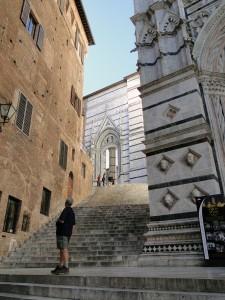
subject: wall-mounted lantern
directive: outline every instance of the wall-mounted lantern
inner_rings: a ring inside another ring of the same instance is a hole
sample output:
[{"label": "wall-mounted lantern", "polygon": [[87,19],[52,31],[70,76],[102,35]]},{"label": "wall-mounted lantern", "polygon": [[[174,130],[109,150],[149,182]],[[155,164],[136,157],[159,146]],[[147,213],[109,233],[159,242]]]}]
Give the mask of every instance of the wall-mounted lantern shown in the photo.
[{"label": "wall-mounted lantern", "polygon": [[12,104],[13,103],[0,103],[0,128],[0,132],[2,131],[2,127],[1,126],[4,126],[4,124],[9,122],[9,121],[12,117],[16,111],[16,110]]}]

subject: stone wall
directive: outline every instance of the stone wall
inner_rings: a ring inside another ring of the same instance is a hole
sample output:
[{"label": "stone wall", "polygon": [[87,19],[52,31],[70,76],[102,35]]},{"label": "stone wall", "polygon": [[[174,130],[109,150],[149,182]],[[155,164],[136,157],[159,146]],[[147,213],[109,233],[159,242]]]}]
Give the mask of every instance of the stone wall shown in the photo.
[{"label": "stone wall", "polygon": [[131,18],[136,28],[136,48],[138,52],[138,64],[140,71],[141,85],[140,90],[143,103],[145,135],[145,151],[147,158],[148,182],[150,205],[150,215],[149,231],[146,235],[143,262],[151,264],[203,264],[201,242],[195,202],[195,197],[206,195],[224,193],[224,161],[222,139],[224,123],[221,112],[218,126],[218,107],[224,108],[224,23],[225,7],[221,1],[200,1],[188,0],[182,1],[172,0],[168,1],[158,0],[134,0],[134,7],[135,15]]},{"label": "stone wall", "polygon": [[[82,105],[77,109],[71,103],[71,86],[73,85],[78,99],[82,99],[83,81],[83,68],[82,55],[87,52],[89,42],[75,1],[70,0],[65,7],[60,9],[56,0],[48,1],[27,1],[30,5],[30,12],[38,25],[41,24],[44,33],[43,44],[39,50],[35,37],[31,36],[21,20],[21,13],[24,1],[20,0],[13,1],[1,1],[0,6],[0,103],[12,101],[15,108],[19,108],[19,100],[22,93],[32,106],[31,123],[29,133],[25,134],[18,126],[18,111],[14,116],[2,129],[0,136],[1,140],[0,147],[0,189],[1,193],[0,206],[0,256],[5,253],[36,230],[44,223],[48,222],[64,205],[64,201],[68,194],[69,184],[69,173],[73,178],[73,188],[72,195],[75,205],[91,191],[92,168],[91,161],[82,148],[83,124]],[[6,211],[9,195],[22,201],[15,233],[3,232]],[[40,214],[43,187],[51,191],[50,209],[48,215]],[[65,169],[59,165],[60,145],[61,140],[68,146],[67,159],[67,165]],[[22,221],[24,212],[30,215],[30,224],[28,232],[21,231]],[[83,53],[75,46],[75,33],[78,26],[80,34],[79,40]],[[82,173],[82,162],[85,166],[85,179]]]}]

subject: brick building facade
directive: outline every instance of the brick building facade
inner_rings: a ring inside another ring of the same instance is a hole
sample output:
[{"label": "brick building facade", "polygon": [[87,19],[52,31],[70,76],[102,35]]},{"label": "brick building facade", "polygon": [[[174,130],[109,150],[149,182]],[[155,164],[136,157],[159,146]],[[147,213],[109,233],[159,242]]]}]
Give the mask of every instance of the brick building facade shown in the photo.
[{"label": "brick building facade", "polygon": [[89,45],[93,46],[94,42],[81,0],[52,1],[20,0],[8,1],[0,0],[0,103],[12,102],[17,110],[10,122],[3,127],[0,136],[0,236],[0,256],[4,254],[20,241],[25,239],[35,230],[45,223],[63,207],[65,198],[69,195],[75,199],[75,204],[88,194],[91,188],[92,180],[92,164],[82,147],[83,125],[82,101],[83,81],[83,69],[84,57]]}]

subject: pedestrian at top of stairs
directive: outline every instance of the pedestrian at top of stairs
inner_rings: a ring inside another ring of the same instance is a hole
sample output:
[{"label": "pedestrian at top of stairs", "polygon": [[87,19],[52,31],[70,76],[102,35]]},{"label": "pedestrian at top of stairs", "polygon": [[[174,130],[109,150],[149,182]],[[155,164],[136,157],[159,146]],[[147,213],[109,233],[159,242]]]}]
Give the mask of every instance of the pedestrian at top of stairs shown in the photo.
[{"label": "pedestrian at top of stairs", "polygon": [[57,275],[69,273],[69,252],[68,248],[71,235],[72,235],[73,227],[75,224],[75,214],[72,208],[73,200],[72,198],[67,198],[65,202],[65,207],[59,217],[56,223],[56,235],[57,247],[59,250],[59,265],[57,265],[55,269],[51,271],[51,273]]}]

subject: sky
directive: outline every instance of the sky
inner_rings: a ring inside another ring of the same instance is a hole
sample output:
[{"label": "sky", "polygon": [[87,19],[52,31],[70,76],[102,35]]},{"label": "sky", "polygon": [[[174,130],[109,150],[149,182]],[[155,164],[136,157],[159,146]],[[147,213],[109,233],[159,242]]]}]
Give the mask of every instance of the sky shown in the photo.
[{"label": "sky", "polygon": [[136,71],[137,53],[129,53],[135,46],[135,28],[130,18],[133,14],[133,0],[82,0],[83,4],[96,45],[90,46],[85,61],[84,88],[84,96],[91,93],[106,86],[121,80],[126,76]]}]

